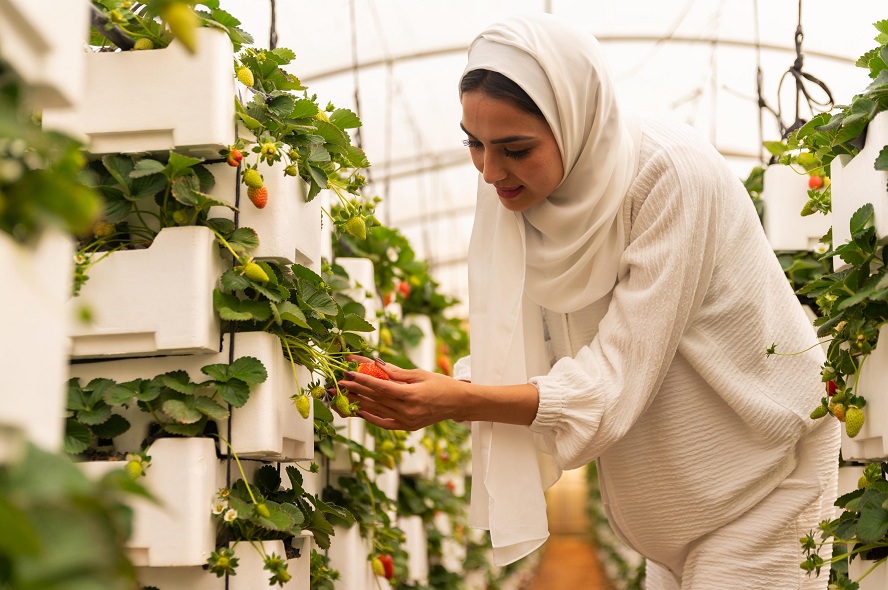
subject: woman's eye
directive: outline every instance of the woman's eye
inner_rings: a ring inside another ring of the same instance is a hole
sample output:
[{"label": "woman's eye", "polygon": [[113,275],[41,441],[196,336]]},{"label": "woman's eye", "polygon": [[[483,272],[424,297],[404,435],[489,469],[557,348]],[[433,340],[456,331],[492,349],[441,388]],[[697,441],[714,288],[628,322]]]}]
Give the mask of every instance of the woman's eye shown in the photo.
[{"label": "woman's eye", "polygon": [[463,143],[466,147],[473,148],[478,148],[482,146],[481,142],[480,142],[476,140],[465,139],[464,141],[463,139]]},{"label": "woman's eye", "polygon": [[506,149],[504,151],[504,155],[509,158],[517,159],[521,159],[525,157],[530,153],[530,149],[526,149],[520,150],[515,151]]}]

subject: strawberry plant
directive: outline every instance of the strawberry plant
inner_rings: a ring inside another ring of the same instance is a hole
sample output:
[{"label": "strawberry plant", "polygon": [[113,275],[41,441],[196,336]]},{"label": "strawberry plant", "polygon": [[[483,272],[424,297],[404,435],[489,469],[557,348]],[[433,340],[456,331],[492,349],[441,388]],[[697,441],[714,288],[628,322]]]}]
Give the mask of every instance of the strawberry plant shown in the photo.
[{"label": "strawberry plant", "polygon": [[20,243],[32,243],[46,227],[53,226],[75,235],[82,236],[87,234],[100,213],[101,202],[96,192],[83,183],[83,169],[86,163],[81,151],[81,144],[62,134],[43,130],[23,103],[21,82],[5,64],[0,63],[0,232],[4,232]]},{"label": "strawberry plant", "polygon": [[278,556],[274,554],[268,555],[256,541],[283,540],[288,553],[290,549],[289,541],[304,531],[309,531],[320,548],[329,549],[330,537],[334,532],[330,519],[350,521],[350,515],[341,508],[304,491],[300,469],[291,465],[286,468],[289,486],[283,486],[279,471],[270,465],[263,466],[256,472],[252,486],[247,482],[239,459],[234,455],[242,477],[229,487],[220,489],[212,507],[212,512],[217,522],[217,549],[209,558],[207,564],[209,571],[219,576],[236,574],[237,558],[233,557],[234,546],[241,542],[248,542],[262,555],[266,570],[270,572],[269,584],[283,586],[292,576],[287,570],[286,559],[296,555]]},{"label": "strawberry plant", "polygon": [[195,383],[185,371],[172,371],[147,379],[137,379],[123,383],[103,378],[94,379],[83,385],[78,377],[70,379],[68,385],[67,410],[69,414],[65,428],[65,451],[74,455],[109,451],[111,440],[130,430],[130,422],[119,412],[120,408],[135,407],[153,417],[156,432],[142,444],[147,448],[158,436],[199,436],[205,433],[210,422],[228,418],[231,407],[242,407],[249,399],[251,387],[267,380],[267,372],[260,360],[250,357],[242,357],[229,364],[209,364],[200,369],[209,379]]},{"label": "strawberry plant", "polygon": [[144,50],[165,48],[176,37],[190,50],[196,50],[194,29],[201,26],[221,29],[227,33],[237,52],[243,44],[252,44],[254,39],[239,27],[240,22],[227,12],[220,9],[218,0],[210,0],[195,2],[188,0],[146,0],[139,2],[128,0],[92,0],[93,5],[103,17],[101,24],[93,24],[89,45],[105,50]]}]

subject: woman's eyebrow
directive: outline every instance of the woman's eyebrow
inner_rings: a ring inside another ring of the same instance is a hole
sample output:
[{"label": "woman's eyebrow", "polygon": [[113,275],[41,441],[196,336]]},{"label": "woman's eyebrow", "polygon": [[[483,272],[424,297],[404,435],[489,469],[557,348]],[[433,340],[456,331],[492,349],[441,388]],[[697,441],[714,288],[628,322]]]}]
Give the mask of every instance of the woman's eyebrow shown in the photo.
[{"label": "woman's eyebrow", "polygon": [[[492,144],[501,144],[534,139],[536,138],[534,136],[520,135],[513,135],[489,141]],[[476,137],[464,127],[462,123],[460,123],[460,129],[468,135],[472,137]]]}]

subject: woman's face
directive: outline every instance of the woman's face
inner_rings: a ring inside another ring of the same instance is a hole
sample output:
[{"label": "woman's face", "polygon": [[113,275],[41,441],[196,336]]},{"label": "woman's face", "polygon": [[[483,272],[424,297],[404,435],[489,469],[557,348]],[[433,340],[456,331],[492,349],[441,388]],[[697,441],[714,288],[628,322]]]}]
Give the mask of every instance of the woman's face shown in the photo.
[{"label": "woman's face", "polygon": [[546,121],[505,101],[492,98],[480,91],[471,91],[463,94],[461,102],[463,111],[461,126],[468,136],[466,144],[469,148],[474,165],[482,175],[485,182],[494,186],[502,205],[512,211],[524,211],[546,199],[560,185],[563,174],[563,165],[556,140]]}]

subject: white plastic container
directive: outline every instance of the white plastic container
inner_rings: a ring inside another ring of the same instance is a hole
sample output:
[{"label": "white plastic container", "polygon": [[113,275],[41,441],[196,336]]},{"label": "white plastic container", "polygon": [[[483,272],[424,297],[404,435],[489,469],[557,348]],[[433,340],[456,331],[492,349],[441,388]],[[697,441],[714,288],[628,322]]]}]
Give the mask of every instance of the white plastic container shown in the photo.
[{"label": "white plastic container", "polygon": [[426,447],[422,444],[422,440],[425,434],[425,429],[421,429],[415,431],[409,432],[405,441],[405,446],[409,448],[413,446],[414,452],[406,451],[402,453],[401,460],[399,464],[399,470],[402,475],[432,479],[434,476],[435,470],[434,459]]},{"label": "white plastic container", "polygon": [[[334,533],[328,553],[331,568],[339,571],[341,577],[336,583],[336,590],[371,590],[376,588],[375,577],[368,556],[370,555],[371,549],[369,541],[360,536],[359,526],[355,524],[348,528],[334,526]],[[378,579],[385,582],[384,578]]]},{"label": "white plastic container", "polygon": [[884,327],[880,329],[878,345],[864,362],[857,386],[857,394],[863,396],[867,401],[864,411],[865,421],[861,430],[856,437],[850,438],[842,427],[842,456],[844,460],[866,462],[888,459],[888,394],[885,390],[885,385],[888,381],[888,330]]},{"label": "white plastic container", "polygon": [[[308,382],[309,373],[304,367],[296,366],[300,384],[296,384],[290,364],[284,357],[279,339],[274,335],[264,332],[235,333],[234,359],[244,356],[258,358],[269,372],[266,381],[252,386],[250,397],[245,405],[231,410],[231,428],[229,432],[228,421],[218,423],[220,436],[228,440],[240,458],[270,461],[296,461],[313,458],[314,451],[313,412],[306,420],[299,414],[290,397]],[[185,370],[196,383],[208,379],[199,369],[208,364],[229,363],[228,335],[226,334],[222,352],[215,354],[117,360],[105,362],[76,364],[71,366],[71,376],[80,378],[82,384],[96,378],[109,378],[121,383],[140,378],[149,378],[174,370]],[[132,429],[117,439],[118,450],[125,451],[137,450],[148,431],[151,416],[135,408],[117,410],[132,423]]]},{"label": "white plastic container", "polygon": [[429,572],[427,532],[421,516],[407,516],[398,518],[398,526],[404,531],[406,542],[404,547],[408,554],[408,581],[412,583],[427,584]]},{"label": "white plastic container", "polygon": [[800,212],[808,200],[808,176],[803,169],[781,165],[771,165],[764,171],[764,189],[761,196],[764,203],[764,230],[774,251],[815,251],[820,243],[820,238],[830,230],[831,221],[829,217],[819,213],[802,217]]},{"label": "white plastic container", "polygon": [[[888,172],[874,170],[874,163],[880,152],[888,143],[888,112],[881,112],[868,125],[865,146],[855,157],[839,156],[831,162],[833,238],[833,245],[837,246],[847,242],[851,239],[849,223],[854,212],[867,203],[872,203],[874,210],[874,220],[876,231],[883,243],[888,237]],[[834,268],[839,269],[846,264],[838,257],[834,257]]]},{"label": "white plastic container", "polygon": [[29,105],[38,109],[49,107],[60,108],[73,106],[79,103],[84,88],[85,48],[89,34],[89,2],[82,0],[0,0],[0,59],[8,63],[24,81],[26,97]]},{"label": "white plastic container", "polygon": [[[73,265],[73,243],[70,237],[57,230],[46,230],[33,247],[20,245],[4,232],[0,232],[0,267],[3,277],[0,281],[0,355],[3,377],[0,387],[0,426],[19,431],[29,440],[44,450],[54,453],[61,450],[63,441],[66,391],[65,385],[70,344],[65,303],[70,296]],[[5,456],[9,449],[0,448],[0,457]]]},{"label": "white plastic container", "polygon": [[[310,202],[305,202],[305,183],[301,178],[283,175],[283,166],[270,167],[263,165],[259,168],[269,195],[267,205],[262,209],[256,208],[247,195],[248,187],[241,183],[240,188],[238,226],[253,228],[259,236],[259,245],[253,252],[254,257],[274,260],[282,264],[300,264],[320,273],[321,263],[321,200],[317,197]],[[217,181],[210,195],[234,207],[239,180],[237,168],[221,163],[208,166]],[[219,207],[210,209],[210,217],[221,217],[233,219],[234,211]]]},{"label": "white plastic container", "polygon": [[46,128],[66,132],[82,140],[88,151],[94,154],[148,152],[175,150],[180,153],[203,158],[219,158],[219,150],[236,142],[235,132],[233,47],[226,33],[218,29],[202,27],[197,30],[198,52],[190,54],[177,39],[166,48],[153,50],[87,53],[85,63],[85,82],[82,100],[75,107],[62,109],[45,109],[42,122]]},{"label": "white plastic container", "polygon": [[75,322],[71,326],[72,345],[71,356],[76,359],[199,353],[219,351],[221,322],[213,307],[213,291],[226,267],[212,231],[204,226],[163,228],[148,249],[113,252],[87,270],[89,276],[78,297],[71,298],[68,305],[70,317],[75,316],[78,308],[84,305],[91,309],[93,320],[90,324]]},{"label": "white plastic container", "polygon": [[[222,461],[217,459],[214,441],[208,438],[164,438],[156,441],[148,451],[152,461],[141,483],[159,500],[160,505],[138,497],[131,502],[134,511],[133,533],[127,544],[128,554],[134,565],[155,567],[198,566],[204,564],[215,547],[215,524],[212,519],[211,506],[216,493],[219,473],[223,466]],[[78,464],[90,475],[99,476],[110,469],[123,467],[123,462],[91,462]]]}]

